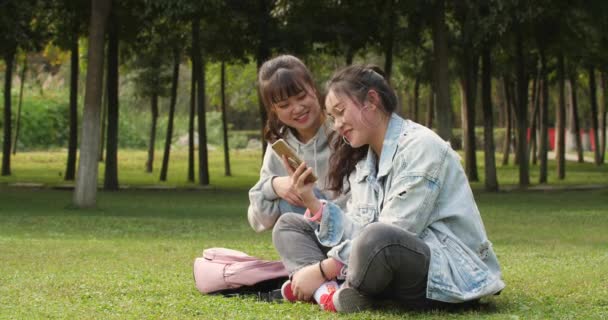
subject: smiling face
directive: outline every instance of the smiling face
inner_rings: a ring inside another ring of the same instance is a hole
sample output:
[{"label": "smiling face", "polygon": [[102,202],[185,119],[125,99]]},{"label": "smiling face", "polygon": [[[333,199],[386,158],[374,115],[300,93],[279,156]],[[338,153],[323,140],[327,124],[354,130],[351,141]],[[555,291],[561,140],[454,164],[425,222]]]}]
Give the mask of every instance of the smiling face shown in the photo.
[{"label": "smiling face", "polygon": [[307,140],[309,135],[315,136],[314,135],[321,124],[321,107],[318,99],[313,89],[309,88],[291,96],[285,99],[272,104],[272,111],[275,112],[279,120],[284,124],[296,130],[300,136]]},{"label": "smiling face", "polygon": [[353,148],[357,148],[369,144],[374,133],[374,128],[364,124],[362,118],[361,114],[363,106],[362,106],[346,95],[337,93],[333,90],[330,90],[326,97],[326,102],[327,112],[334,125],[334,129],[347,139],[349,143]]}]

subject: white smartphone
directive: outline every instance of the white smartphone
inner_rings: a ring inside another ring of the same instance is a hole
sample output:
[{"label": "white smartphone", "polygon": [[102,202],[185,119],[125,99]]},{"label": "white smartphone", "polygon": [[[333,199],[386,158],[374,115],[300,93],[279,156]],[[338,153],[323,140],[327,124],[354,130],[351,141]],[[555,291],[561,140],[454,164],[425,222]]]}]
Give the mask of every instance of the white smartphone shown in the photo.
[{"label": "white smartphone", "polygon": [[[279,155],[281,159],[283,155],[287,157],[287,161],[293,170],[297,169],[303,161],[299,158],[296,152],[282,139],[278,139],[278,140],[274,142],[271,146],[275,152]],[[315,182],[317,179],[313,172],[307,179],[306,182],[310,183],[311,182]]]}]

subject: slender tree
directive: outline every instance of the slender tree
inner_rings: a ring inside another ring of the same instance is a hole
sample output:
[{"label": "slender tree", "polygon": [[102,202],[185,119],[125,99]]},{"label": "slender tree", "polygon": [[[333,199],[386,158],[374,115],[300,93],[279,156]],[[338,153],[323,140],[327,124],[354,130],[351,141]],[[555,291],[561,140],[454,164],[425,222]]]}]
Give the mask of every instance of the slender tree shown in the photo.
[{"label": "slender tree", "polygon": [[79,167],[74,194],[74,204],[78,207],[90,207],[95,206],[97,189],[97,162],[99,146],[99,118],[101,101],[103,72],[104,52],[104,41],[106,24],[111,5],[110,0],[92,0],[91,11],[91,18],[89,30],[88,61],[88,65],[85,98],[85,103],[83,115],[82,138],[80,145]]},{"label": "slender tree", "polygon": [[150,105],[151,109],[151,122],[149,140],[147,157],[146,166],[146,172],[150,173],[153,172],[154,155],[155,147],[156,136],[158,116],[159,113],[158,108],[158,93],[154,92],[150,96],[151,101]]},{"label": "slender tree", "polygon": [[494,140],[493,131],[494,131],[491,96],[492,81],[491,72],[492,65],[491,58],[491,53],[489,45],[486,43],[483,47],[481,53],[482,75],[481,86],[482,106],[484,122],[484,136],[485,182],[485,189],[488,191],[498,191],[499,187],[496,170],[496,166]]},{"label": "slender tree", "polygon": [[387,23],[386,34],[384,37],[384,55],[385,59],[384,70],[387,78],[390,82],[393,66],[393,54],[395,38],[395,34],[398,21],[397,22],[398,17],[397,15],[396,0],[386,0],[386,9],[382,11],[387,12]]},{"label": "slender tree", "polygon": [[193,59],[193,66],[196,70],[195,72],[197,85],[197,100],[198,138],[198,143],[199,185],[209,185],[210,181],[208,167],[208,156],[206,130],[205,91],[205,62],[202,57],[200,45],[200,17],[194,17],[192,23],[192,37]]},{"label": "slender tree", "polygon": [[413,101],[411,115],[411,119],[415,122],[419,122],[419,107],[420,101],[420,78],[417,74],[415,77]]},{"label": "slender tree", "polygon": [[195,73],[196,69],[194,65],[194,58],[192,58],[191,80],[190,93],[190,106],[189,110],[188,133],[188,175],[187,180],[190,182],[195,182],[195,174],[194,170],[195,166],[194,157],[194,121],[195,117],[196,97],[196,75]]},{"label": "slender tree", "polygon": [[575,147],[577,151],[578,162],[583,164],[584,160],[584,156],[580,132],[580,128],[578,110],[577,88],[577,84],[576,77],[573,72],[570,73],[568,81],[566,83],[567,94],[568,100],[570,124],[569,127],[571,137],[574,139]]},{"label": "slender tree", "polygon": [[50,41],[54,45],[70,53],[69,107],[69,135],[67,149],[67,155],[66,168],[64,176],[64,180],[71,181],[75,180],[78,143],[78,90],[80,71],[80,59],[79,40],[85,33],[88,22],[90,9],[90,2],[86,1],[66,0],[49,0],[45,8],[52,17],[52,24],[49,26],[52,31]]},{"label": "slender tree", "polygon": [[548,133],[548,118],[549,110],[548,106],[549,94],[548,84],[547,65],[546,57],[544,48],[539,46],[540,75],[541,79],[539,84],[540,88],[540,106],[539,113],[540,117],[539,144],[539,158],[540,162],[539,171],[539,183],[547,183],[548,173],[548,152],[549,148]]},{"label": "slender tree", "polygon": [[4,52],[5,70],[4,102],[4,130],[3,147],[2,170],[2,176],[6,176],[11,175],[10,157],[11,149],[11,136],[12,132],[11,119],[12,112],[11,107],[11,94],[12,80],[13,66],[16,49],[16,45],[12,49],[10,48]]},{"label": "slender tree", "polygon": [[601,158],[600,153],[598,129],[599,129],[598,122],[598,113],[597,92],[597,88],[595,76],[595,67],[592,65],[588,67],[589,85],[589,90],[591,113],[591,124],[592,130],[593,140],[595,144],[594,153],[594,162],[597,166],[601,164]]},{"label": "slender tree", "polygon": [[601,74],[601,79],[602,103],[600,103],[599,116],[600,116],[599,123],[599,143],[600,163],[602,164],[605,162],[606,146],[607,116],[608,114],[608,109],[607,105],[608,103],[608,99],[606,95],[608,94],[607,81],[606,72],[602,71]]},{"label": "slender tree", "polygon": [[530,143],[528,147],[528,157],[531,161],[532,165],[536,165],[537,161],[537,130],[539,107],[539,94],[540,68],[536,68],[539,70],[533,80],[532,89],[532,97],[530,100],[531,117],[530,124],[531,122],[530,131]]},{"label": "slender tree", "polygon": [[565,177],[565,65],[563,53],[558,56],[558,79],[559,83],[558,92],[559,99],[557,108],[556,109],[556,148],[555,152],[556,156],[558,179],[563,180]]},{"label": "slender tree", "polygon": [[428,128],[432,128],[435,110],[435,93],[433,89],[433,85],[432,82],[429,86],[428,102],[426,118],[426,125]]},{"label": "slender tree", "polygon": [[436,110],[438,134],[446,141],[450,141],[452,137],[452,108],[450,96],[450,85],[448,71],[448,33],[445,19],[445,0],[435,0],[435,12],[433,18],[433,44],[435,72],[435,82],[437,97],[437,112]]},{"label": "slender tree", "polygon": [[108,123],[107,132],[105,165],[104,180],[104,190],[118,190],[119,186],[118,175],[118,161],[117,157],[118,149],[118,132],[119,110],[119,73],[118,69],[119,65],[119,20],[117,10],[117,6],[113,6],[110,13],[109,23],[107,35],[108,39],[108,52],[107,75],[106,84],[108,92]]},{"label": "slender tree", "polygon": [[70,95],[69,99],[70,107],[70,130],[68,146],[68,154],[65,174],[64,179],[67,181],[73,181],[75,178],[78,136],[77,132],[78,128],[78,90],[79,68],[79,54],[78,33],[74,31],[75,35],[70,48]]},{"label": "slender tree", "polygon": [[226,103],[225,84],[226,66],[224,60],[221,63],[221,103],[222,121],[224,148],[224,160],[225,176],[231,176],[230,159],[229,154],[228,131],[228,126],[226,118]]},{"label": "slender tree", "polygon": [[462,138],[465,155],[465,171],[469,181],[479,181],[477,166],[476,155],[475,122],[475,112],[477,93],[477,83],[479,67],[479,53],[477,40],[479,17],[477,13],[477,8],[468,2],[464,2],[457,6],[455,10],[460,29],[460,35],[459,39],[460,49],[459,57],[460,67],[461,109]]},{"label": "slender tree", "polygon": [[20,83],[19,96],[18,107],[15,126],[15,135],[13,145],[13,155],[17,154],[18,136],[19,138],[20,125],[22,110],[23,94],[25,81],[26,77],[27,63],[27,54],[24,54],[23,64],[20,76]]},{"label": "slender tree", "polygon": [[502,86],[504,94],[505,99],[504,100],[503,108],[505,116],[505,134],[503,146],[503,156],[502,165],[504,166],[508,165],[509,161],[509,156],[511,152],[512,130],[512,126],[513,102],[513,98],[509,81],[506,76],[503,76]]},{"label": "slender tree", "polygon": [[[271,17],[270,12],[274,3],[274,0],[257,0],[257,14],[258,18],[257,25],[257,33],[259,41],[256,49],[255,56],[257,66],[257,70],[259,70],[261,66],[270,56],[270,45]],[[264,137],[264,128],[268,119],[266,111],[258,91],[258,105],[261,122],[261,137]],[[266,150],[267,145],[266,141],[262,138],[262,158]]]},{"label": "slender tree", "polygon": [[179,47],[175,46],[173,50],[174,59],[173,66],[173,72],[171,88],[171,95],[169,109],[169,116],[168,120],[167,129],[163,159],[160,176],[160,181],[166,181],[169,163],[170,152],[171,148],[171,143],[173,135],[173,126],[176,103],[177,99],[177,95],[179,75],[179,68],[181,60],[181,50]]},{"label": "slender tree", "polygon": [[516,54],[516,67],[517,89],[515,114],[517,125],[517,137],[516,154],[519,165],[519,186],[524,187],[529,186],[529,166],[527,148],[527,135],[528,121],[527,117],[528,85],[528,76],[525,64],[524,47],[524,34],[521,26],[516,26],[515,42]]}]

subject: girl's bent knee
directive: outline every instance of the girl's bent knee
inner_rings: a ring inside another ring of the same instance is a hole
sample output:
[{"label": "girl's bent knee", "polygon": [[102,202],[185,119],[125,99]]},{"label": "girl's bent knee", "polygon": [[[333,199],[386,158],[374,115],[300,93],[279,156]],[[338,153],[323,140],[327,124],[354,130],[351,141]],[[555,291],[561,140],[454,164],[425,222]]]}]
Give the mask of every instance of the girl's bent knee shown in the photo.
[{"label": "girl's bent knee", "polygon": [[304,228],[309,225],[304,219],[302,215],[294,213],[286,213],[281,215],[275,224],[272,234],[273,242],[275,243],[281,239],[281,238],[286,232],[294,230],[294,228]]}]

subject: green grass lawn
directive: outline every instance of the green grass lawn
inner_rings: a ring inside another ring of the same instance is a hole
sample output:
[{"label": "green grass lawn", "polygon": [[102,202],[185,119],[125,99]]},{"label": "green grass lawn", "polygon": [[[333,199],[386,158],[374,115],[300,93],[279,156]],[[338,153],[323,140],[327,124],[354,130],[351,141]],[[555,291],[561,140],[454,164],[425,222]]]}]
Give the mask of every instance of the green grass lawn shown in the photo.
[{"label": "green grass lawn", "polygon": [[[136,318],[265,319],[336,318],[309,304],[271,304],[248,299],[202,296],[195,289],[192,278],[192,261],[206,247],[221,246],[238,249],[268,259],[279,258],[272,247],[270,233],[255,234],[246,223],[247,187],[256,180],[259,168],[259,153],[235,153],[233,165],[234,177],[223,177],[221,153],[214,153],[211,158],[212,182],[217,187],[203,190],[126,190],[98,193],[98,209],[84,210],[70,208],[72,192],[63,190],[12,187],[5,185],[17,181],[42,182],[48,184],[62,184],[58,176],[64,161],[52,153],[19,153],[13,167],[14,177],[0,179],[0,319],[11,318]],[[422,319],[467,318],[518,319],[605,319],[608,315],[608,189],[581,191],[515,191],[496,194],[477,192],[476,197],[490,238],[501,263],[507,287],[502,294],[485,300],[481,309],[451,313],[443,311],[415,312],[392,309],[339,317],[347,319],[400,319],[406,317]],[[130,185],[156,184],[158,173],[148,176],[142,173],[145,152],[121,152],[121,182]],[[597,169],[591,164],[571,165],[566,184],[606,183],[606,168]],[[185,186],[185,167],[176,164],[167,184]],[[516,182],[516,168],[500,171],[500,179]]]},{"label": "green grass lawn", "polygon": [[[187,183],[187,150],[180,148],[172,151],[167,182],[159,182],[162,150],[156,150],[154,168],[153,173],[144,173],[147,152],[139,150],[119,150],[118,155],[119,168],[118,172],[120,185],[126,187],[132,187],[153,185],[182,188],[194,187],[198,184]],[[53,150],[49,151],[20,152],[11,159],[12,175],[7,177],[0,176],[0,184],[25,183],[40,183],[51,186],[73,185],[73,182],[67,182],[63,180],[68,153],[64,150]],[[261,155],[259,150],[231,150],[230,155],[232,176],[228,177],[224,176],[224,164],[223,151],[219,149],[209,152],[209,165],[211,185],[217,188],[246,189],[252,186],[258,179],[261,162]],[[566,179],[558,180],[554,161],[549,161],[548,179],[550,185],[562,186],[588,184],[608,184],[608,164],[600,167],[587,163],[566,162]],[[519,181],[519,167],[513,164],[513,156],[509,165],[501,166],[502,154],[497,154],[498,181],[501,186],[512,187],[517,185]],[[484,157],[482,152],[478,152],[477,161],[480,181],[471,183],[474,189],[483,189],[484,173]],[[538,165],[530,165],[530,181],[533,186],[538,185],[539,169]],[[104,164],[100,161],[99,170],[99,184],[103,186]]]}]

